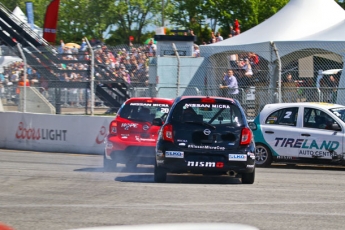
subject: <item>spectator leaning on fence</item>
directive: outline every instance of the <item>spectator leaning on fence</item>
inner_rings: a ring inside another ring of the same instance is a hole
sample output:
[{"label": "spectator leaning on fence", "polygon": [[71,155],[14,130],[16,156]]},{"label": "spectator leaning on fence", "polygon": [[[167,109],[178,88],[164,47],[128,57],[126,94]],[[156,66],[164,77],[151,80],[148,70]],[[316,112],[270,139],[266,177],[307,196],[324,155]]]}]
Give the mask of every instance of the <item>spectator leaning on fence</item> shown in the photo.
[{"label": "spectator leaning on fence", "polygon": [[227,91],[226,96],[231,98],[238,99],[239,90],[238,89],[238,83],[236,78],[234,75],[234,74],[233,70],[229,69],[227,73],[224,73],[224,85],[220,85],[221,90],[222,89],[226,89]]}]

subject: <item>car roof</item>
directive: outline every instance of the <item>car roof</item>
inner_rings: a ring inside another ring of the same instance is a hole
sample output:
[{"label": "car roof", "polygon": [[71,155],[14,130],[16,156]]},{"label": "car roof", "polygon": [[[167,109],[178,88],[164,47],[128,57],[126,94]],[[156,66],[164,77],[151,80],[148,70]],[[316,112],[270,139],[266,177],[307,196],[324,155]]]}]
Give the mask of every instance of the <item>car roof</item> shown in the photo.
[{"label": "car roof", "polygon": [[327,109],[343,107],[345,107],[344,105],[336,104],[321,102],[294,102],[290,103],[282,103],[266,104],[264,108],[264,109],[268,109],[268,108],[272,109],[284,107],[297,106],[306,106],[317,107]]},{"label": "car roof", "polygon": [[174,101],[174,99],[168,98],[151,97],[133,97],[129,99],[124,103],[138,102],[142,102],[149,103],[153,102],[158,103],[163,103],[172,105]]},{"label": "car roof", "polygon": [[232,101],[234,101],[234,99],[225,97],[213,96],[181,96],[180,98],[181,100],[186,99],[200,99],[204,98],[217,99]]}]

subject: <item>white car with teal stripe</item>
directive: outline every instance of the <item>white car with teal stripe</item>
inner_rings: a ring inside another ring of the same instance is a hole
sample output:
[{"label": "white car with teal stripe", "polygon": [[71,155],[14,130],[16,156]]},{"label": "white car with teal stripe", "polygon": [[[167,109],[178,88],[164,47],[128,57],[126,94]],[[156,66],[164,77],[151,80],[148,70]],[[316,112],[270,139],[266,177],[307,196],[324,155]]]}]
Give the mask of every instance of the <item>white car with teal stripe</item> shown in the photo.
[{"label": "white car with teal stripe", "polygon": [[256,146],[256,167],[265,167],[270,166],[272,162],[281,162],[297,164],[297,163],[318,164],[338,164],[345,165],[345,148],[344,144],[345,138],[345,106],[341,105],[324,103],[298,102],[294,103],[283,103],[269,104],[265,105],[259,115],[249,124],[253,132]]}]

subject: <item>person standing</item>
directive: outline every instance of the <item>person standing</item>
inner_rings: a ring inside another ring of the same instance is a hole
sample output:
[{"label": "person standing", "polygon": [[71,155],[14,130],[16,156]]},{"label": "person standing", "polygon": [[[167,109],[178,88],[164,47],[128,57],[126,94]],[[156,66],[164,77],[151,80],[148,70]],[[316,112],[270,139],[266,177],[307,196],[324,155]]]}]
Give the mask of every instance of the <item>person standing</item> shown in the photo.
[{"label": "person standing", "polygon": [[58,53],[61,54],[65,53],[64,52],[65,46],[65,44],[63,40],[60,40],[60,45],[58,49]]},{"label": "person standing", "polygon": [[221,36],[220,32],[217,32],[216,40],[217,42],[222,41],[223,41],[223,37]]},{"label": "person standing", "polygon": [[290,73],[288,73],[283,83],[282,84],[282,89],[283,101],[287,103],[288,102],[295,102],[297,101],[297,97],[298,93],[297,91],[296,84]]},{"label": "person standing", "polygon": [[86,51],[87,49],[87,44],[85,38],[82,38],[82,43],[81,44],[80,51]]},{"label": "person standing", "polygon": [[328,87],[330,88],[329,92],[330,90],[328,102],[331,103],[336,103],[337,93],[337,87],[338,85],[336,80],[334,76],[332,74],[329,78]]},{"label": "person standing", "polygon": [[239,92],[238,87],[238,83],[236,78],[234,75],[234,74],[233,70],[229,69],[227,73],[228,74],[224,73],[224,77],[223,79],[224,83],[223,84],[225,85],[220,85],[221,90],[222,89],[226,89],[227,91],[226,96],[235,99],[239,100],[238,96]]},{"label": "person standing", "polygon": [[17,83],[16,93],[18,97],[16,98],[19,98],[21,88],[23,87],[27,87],[30,86],[30,83],[28,78],[25,79],[24,73],[22,73],[24,72],[20,73],[20,78]]}]

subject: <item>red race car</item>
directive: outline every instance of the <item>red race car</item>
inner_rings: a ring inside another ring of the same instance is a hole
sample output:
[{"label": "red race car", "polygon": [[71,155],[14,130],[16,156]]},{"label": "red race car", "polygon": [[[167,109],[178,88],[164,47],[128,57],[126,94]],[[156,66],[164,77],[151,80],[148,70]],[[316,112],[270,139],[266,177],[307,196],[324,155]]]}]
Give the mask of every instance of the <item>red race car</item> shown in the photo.
[{"label": "red race car", "polygon": [[116,168],[118,162],[125,165],[130,168],[135,168],[139,164],[150,164],[154,165],[155,159],[155,149],[158,133],[160,126],[152,125],[153,119],[160,118],[164,122],[175,99],[157,98],[141,97],[139,98],[132,98],[123,103],[116,116],[109,126],[109,133],[106,139],[106,143],[104,155],[104,170],[110,170]]}]

